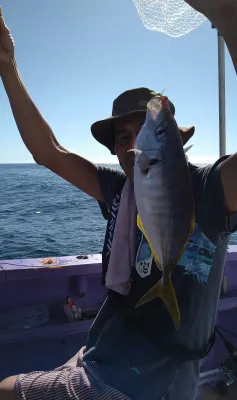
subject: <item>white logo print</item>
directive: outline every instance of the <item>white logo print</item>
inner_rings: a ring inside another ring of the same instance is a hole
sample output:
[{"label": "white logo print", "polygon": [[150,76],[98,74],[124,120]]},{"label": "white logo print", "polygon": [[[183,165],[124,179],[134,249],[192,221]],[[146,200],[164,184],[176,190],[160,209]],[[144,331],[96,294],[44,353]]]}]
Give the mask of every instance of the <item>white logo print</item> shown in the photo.
[{"label": "white logo print", "polygon": [[150,247],[145,238],[143,234],[142,235],[141,240],[138,249],[136,259],[136,264],[135,264],[137,272],[141,278],[144,278],[150,275],[151,271],[152,264],[153,258],[152,251],[151,253]]}]

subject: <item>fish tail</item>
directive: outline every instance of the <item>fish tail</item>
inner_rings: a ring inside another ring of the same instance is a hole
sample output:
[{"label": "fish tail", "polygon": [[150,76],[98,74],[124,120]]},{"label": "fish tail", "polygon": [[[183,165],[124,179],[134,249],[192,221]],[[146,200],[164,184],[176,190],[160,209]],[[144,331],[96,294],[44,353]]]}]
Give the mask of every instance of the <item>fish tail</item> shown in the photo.
[{"label": "fish tail", "polygon": [[138,308],[144,304],[156,298],[161,298],[167,309],[177,330],[179,329],[180,325],[180,313],[178,304],[174,288],[172,282],[170,278],[164,281],[162,277],[138,302],[134,308]]}]

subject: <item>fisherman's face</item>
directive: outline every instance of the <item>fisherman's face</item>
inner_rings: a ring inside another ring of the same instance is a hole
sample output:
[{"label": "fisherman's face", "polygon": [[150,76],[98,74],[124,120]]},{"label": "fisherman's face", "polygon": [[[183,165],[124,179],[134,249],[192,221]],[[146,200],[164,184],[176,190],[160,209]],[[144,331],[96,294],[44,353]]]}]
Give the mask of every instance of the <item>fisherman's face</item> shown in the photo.
[{"label": "fisherman's face", "polygon": [[134,143],[137,136],[141,128],[144,123],[144,116],[131,116],[125,119],[121,120],[114,123],[114,150],[118,158],[119,162],[127,177],[133,181],[134,156],[134,153],[128,151],[134,148]]}]

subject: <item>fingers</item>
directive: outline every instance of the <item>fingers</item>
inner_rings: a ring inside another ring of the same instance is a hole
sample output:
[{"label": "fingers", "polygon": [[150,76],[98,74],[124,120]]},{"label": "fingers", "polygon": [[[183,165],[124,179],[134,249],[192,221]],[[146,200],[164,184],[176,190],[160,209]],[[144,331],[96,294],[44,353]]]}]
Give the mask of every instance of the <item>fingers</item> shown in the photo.
[{"label": "fingers", "polygon": [[2,10],[0,6],[0,33],[8,32],[9,34],[9,30],[5,23],[4,19],[2,15]]},{"label": "fingers", "polygon": [[14,52],[14,41],[11,35],[10,31],[6,25],[3,17],[1,7],[0,8],[0,39],[1,49],[3,49],[9,54],[7,55],[13,56]]}]

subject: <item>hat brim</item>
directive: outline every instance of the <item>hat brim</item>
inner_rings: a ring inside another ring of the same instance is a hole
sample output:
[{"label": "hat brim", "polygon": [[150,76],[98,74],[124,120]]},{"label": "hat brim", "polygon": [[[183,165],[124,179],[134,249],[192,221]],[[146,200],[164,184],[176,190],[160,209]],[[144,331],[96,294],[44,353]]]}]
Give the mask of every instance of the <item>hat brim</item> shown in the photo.
[{"label": "hat brim", "polygon": [[[134,110],[134,111],[124,114],[117,116],[112,117],[102,120],[95,122],[91,127],[91,132],[93,136],[98,142],[107,147],[110,151],[112,155],[115,155],[114,148],[114,144],[113,127],[114,123],[120,120],[124,120],[130,117],[135,115],[146,116],[146,111],[138,110]],[[180,132],[183,142],[184,146],[193,135],[195,131],[195,127],[194,126],[190,127],[179,127]]]}]

